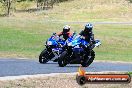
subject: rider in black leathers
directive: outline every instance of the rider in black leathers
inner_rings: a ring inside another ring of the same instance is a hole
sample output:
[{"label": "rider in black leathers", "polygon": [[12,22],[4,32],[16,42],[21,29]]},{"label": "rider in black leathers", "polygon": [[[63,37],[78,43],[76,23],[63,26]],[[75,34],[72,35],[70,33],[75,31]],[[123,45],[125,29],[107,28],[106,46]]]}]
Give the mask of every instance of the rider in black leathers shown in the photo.
[{"label": "rider in black leathers", "polygon": [[83,30],[78,34],[81,35],[83,39],[84,39],[90,44],[88,48],[89,49],[95,48],[94,47],[94,43],[95,43],[94,39],[94,35],[92,31],[93,27],[94,26],[90,23],[87,23],[85,26],[84,30]]}]

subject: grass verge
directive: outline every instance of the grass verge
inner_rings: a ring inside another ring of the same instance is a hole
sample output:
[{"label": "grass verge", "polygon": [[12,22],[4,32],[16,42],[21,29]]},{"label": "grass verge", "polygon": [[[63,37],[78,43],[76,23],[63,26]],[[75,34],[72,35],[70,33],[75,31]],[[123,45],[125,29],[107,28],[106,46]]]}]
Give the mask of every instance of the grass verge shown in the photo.
[{"label": "grass verge", "polygon": [[[65,23],[45,21],[43,20],[31,20],[8,18],[3,18],[1,19],[0,20],[0,57],[21,57],[34,58],[38,58],[39,53],[43,50],[46,39],[50,37],[50,35],[54,32],[58,32],[62,30],[63,25],[65,25]],[[132,49],[132,36],[131,38],[132,32],[132,26],[130,25],[110,24],[104,24],[106,25],[100,24],[96,24],[94,28],[95,38],[97,38],[101,40],[102,44],[100,48],[97,48],[95,49],[96,53],[96,59],[99,60],[104,60],[123,61],[132,61],[131,56],[132,58],[132,53],[131,55]],[[70,30],[75,31],[78,33],[80,32],[84,25],[80,24],[70,24],[72,28],[72,29]]]}]

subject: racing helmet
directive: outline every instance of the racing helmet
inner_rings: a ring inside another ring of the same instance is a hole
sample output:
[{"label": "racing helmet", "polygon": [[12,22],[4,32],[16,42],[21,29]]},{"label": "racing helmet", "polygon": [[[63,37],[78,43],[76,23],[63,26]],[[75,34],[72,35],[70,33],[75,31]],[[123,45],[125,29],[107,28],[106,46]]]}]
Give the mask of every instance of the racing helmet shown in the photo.
[{"label": "racing helmet", "polygon": [[63,28],[63,32],[66,33],[70,31],[70,26],[69,25],[65,25]]},{"label": "racing helmet", "polygon": [[93,24],[89,23],[88,22],[85,26],[85,29],[83,30],[88,31],[92,31],[93,27]]}]

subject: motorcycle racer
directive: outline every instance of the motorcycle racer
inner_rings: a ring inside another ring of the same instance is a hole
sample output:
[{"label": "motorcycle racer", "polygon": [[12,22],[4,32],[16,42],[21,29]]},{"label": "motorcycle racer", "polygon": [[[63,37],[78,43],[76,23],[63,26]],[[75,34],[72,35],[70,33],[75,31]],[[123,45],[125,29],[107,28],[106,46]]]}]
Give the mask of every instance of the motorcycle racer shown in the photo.
[{"label": "motorcycle racer", "polygon": [[58,34],[59,38],[61,36],[63,36],[64,40],[66,40],[73,34],[70,33],[70,29],[71,29],[69,25],[65,25],[63,28],[63,31],[59,33]]},{"label": "motorcycle racer", "polygon": [[84,39],[88,42],[89,42],[91,46],[95,43],[93,31],[92,32],[93,28],[93,24],[89,23],[88,22],[85,26],[84,30],[83,30],[78,34],[81,35],[83,39]]},{"label": "motorcycle racer", "polygon": [[92,31],[93,27],[94,26],[90,23],[87,23],[85,26],[84,30],[83,30],[78,34],[82,36],[83,36],[83,37],[87,42],[94,41],[94,35]]}]

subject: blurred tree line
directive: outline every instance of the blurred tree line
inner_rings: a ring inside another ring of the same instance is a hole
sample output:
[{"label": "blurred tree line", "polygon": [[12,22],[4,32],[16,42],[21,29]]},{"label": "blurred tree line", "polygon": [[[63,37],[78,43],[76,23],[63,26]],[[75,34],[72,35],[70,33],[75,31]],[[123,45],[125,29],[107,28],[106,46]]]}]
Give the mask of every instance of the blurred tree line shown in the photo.
[{"label": "blurred tree line", "polygon": [[132,0],[127,0],[131,3],[132,3]]},{"label": "blurred tree line", "polygon": [[[15,3],[19,3],[18,4],[23,2],[27,2],[28,3],[29,2],[36,3],[36,9],[39,9],[44,10],[49,8],[53,8],[54,4],[57,3],[63,2],[66,1],[71,1],[69,0],[0,0],[0,10],[1,8],[5,10],[3,11],[5,15],[9,16],[11,11],[14,9],[18,9],[15,7]],[[132,0],[126,0],[130,3],[132,3]]]},{"label": "blurred tree line", "polygon": [[[3,8],[5,12],[4,14],[8,16],[10,15],[10,12],[12,11],[12,9],[14,9],[13,7],[16,7],[12,5],[15,5],[15,3],[21,3],[21,2],[26,2],[27,1],[27,2],[33,2],[33,3],[36,3],[36,6],[37,8],[36,9],[41,9],[43,10],[48,8],[53,8],[53,6],[55,3],[59,3],[64,1],[69,1],[69,0],[0,0],[0,4],[1,5],[0,8]],[[16,8],[15,9],[16,9]]]}]

